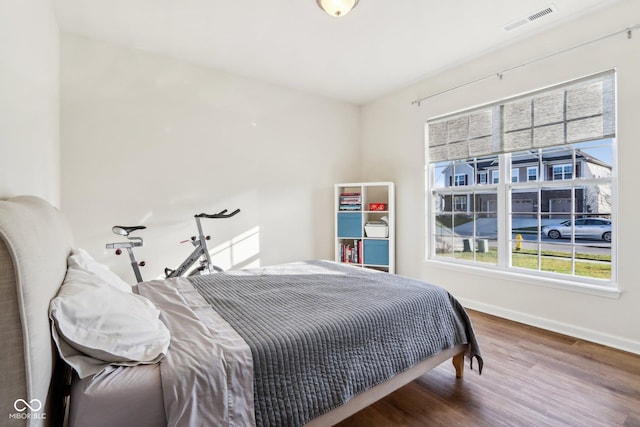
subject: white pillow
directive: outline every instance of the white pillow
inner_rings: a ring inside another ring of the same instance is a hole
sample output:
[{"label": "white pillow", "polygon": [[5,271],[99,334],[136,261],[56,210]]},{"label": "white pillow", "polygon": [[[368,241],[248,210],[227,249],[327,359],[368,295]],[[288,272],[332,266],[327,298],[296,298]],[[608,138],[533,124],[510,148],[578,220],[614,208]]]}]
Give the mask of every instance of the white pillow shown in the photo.
[{"label": "white pillow", "polygon": [[68,266],[88,271],[96,275],[104,281],[114,287],[123,291],[131,293],[132,291],[132,287],[124,281],[116,274],[111,271],[108,266],[100,263],[93,259],[90,254],[83,249],[77,248],[72,250],[72,252],[67,261]]},{"label": "white pillow", "polygon": [[118,290],[100,279],[96,275],[74,267],[70,267],[58,295],[50,303],[49,316],[52,321],[52,334],[62,358],[73,367],[81,378],[98,373],[110,365],[131,366],[158,362],[166,353],[170,342],[169,331],[159,318],[159,312],[149,300],[139,295]]}]

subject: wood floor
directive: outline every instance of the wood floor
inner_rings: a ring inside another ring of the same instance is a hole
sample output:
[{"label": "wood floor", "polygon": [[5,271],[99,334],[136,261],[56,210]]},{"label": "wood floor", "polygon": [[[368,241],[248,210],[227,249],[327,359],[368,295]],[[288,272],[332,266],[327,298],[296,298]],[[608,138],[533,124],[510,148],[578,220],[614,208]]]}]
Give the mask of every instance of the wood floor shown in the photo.
[{"label": "wood floor", "polygon": [[483,374],[479,376],[475,362],[473,372],[466,361],[464,378],[456,380],[453,366],[447,362],[382,400],[340,423],[340,427],[399,426],[605,426],[640,426],[640,356],[620,351],[469,310],[477,334],[484,360]]}]

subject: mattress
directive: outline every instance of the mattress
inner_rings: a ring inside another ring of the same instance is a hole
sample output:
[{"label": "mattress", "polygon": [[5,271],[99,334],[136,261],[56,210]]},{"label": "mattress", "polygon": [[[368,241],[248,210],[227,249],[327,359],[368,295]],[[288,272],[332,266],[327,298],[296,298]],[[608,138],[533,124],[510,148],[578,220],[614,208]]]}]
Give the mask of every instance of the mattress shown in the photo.
[{"label": "mattress", "polygon": [[81,380],[75,377],[72,383],[69,407],[68,427],[83,427],[87,426],[98,427],[155,427],[167,425],[166,421],[161,383],[159,364],[131,367],[115,367],[92,377],[88,377]]}]

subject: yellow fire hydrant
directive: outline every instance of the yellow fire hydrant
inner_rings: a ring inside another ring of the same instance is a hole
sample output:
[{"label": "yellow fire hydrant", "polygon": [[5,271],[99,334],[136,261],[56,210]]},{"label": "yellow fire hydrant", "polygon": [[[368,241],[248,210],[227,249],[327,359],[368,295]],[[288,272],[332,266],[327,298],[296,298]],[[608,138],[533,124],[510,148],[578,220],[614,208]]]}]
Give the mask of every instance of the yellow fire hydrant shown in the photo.
[{"label": "yellow fire hydrant", "polygon": [[515,238],[516,242],[515,247],[516,251],[520,251],[522,247],[522,241],[523,239],[521,234],[517,234]]}]

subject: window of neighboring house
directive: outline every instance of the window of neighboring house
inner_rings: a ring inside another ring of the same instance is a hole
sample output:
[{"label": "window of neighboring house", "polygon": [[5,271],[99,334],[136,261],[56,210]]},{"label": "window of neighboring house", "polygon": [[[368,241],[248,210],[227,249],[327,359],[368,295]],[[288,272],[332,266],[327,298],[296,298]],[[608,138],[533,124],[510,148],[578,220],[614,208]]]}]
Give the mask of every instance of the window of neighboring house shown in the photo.
[{"label": "window of neighboring house", "polygon": [[568,180],[572,179],[573,169],[573,164],[564,164],[562,165],[554,165],[552,170],[553,180]]},{"label": "window of neighboring house", "polygon": [[467,175],[463,174],[456,174],[455,177],[454,185],[457,186],[462,186],[467,185]]},{"label": "window of neighboring house", "polygon": [[467,197],[468,196],[465,195],[461,196],[454,196],[454,211],[458,212],[462,211],[466,212],[467,210]]},{"label": "window of neighboring house", "polygon": [[[616,260],[611,241],[615,238],[616,208],[615,193],[615,72],[611,71],[485,106],[428,121],[427,158],[428,229],[430,234],[427,253],[430,259],[509,270],[537,277],[563,278],[562,284],[616,287]],[[454,185],[443,178],[455,169],[473,171],[479,182],[460,184],[461,179],[456,176]],[[535,164],[526,168],[526,181],[520,182],[518,165]],[[511,181],[499,181],[500,173],[511,173]],[[491,178],[486,184],[487,170]]]}]

